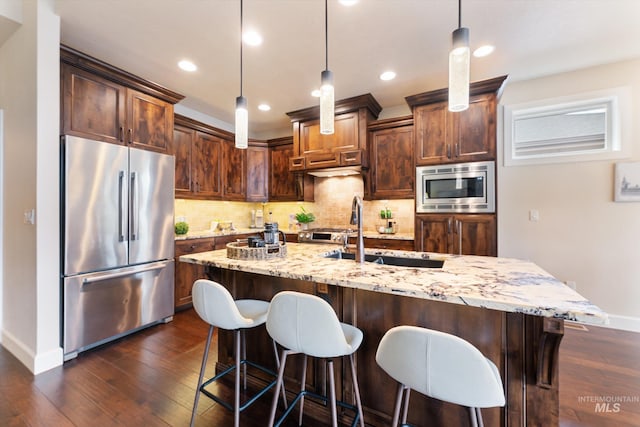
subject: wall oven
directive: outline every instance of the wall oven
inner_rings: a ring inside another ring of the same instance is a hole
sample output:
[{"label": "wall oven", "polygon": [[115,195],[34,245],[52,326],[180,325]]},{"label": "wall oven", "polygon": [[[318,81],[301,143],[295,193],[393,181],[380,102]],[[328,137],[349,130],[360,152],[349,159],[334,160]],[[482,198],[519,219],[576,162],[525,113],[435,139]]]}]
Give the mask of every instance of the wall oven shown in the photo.
[{"label": "wall oven", "polygon": [[421,166],[416,168],[416,212],[421,213],[447,212],[478,213],[495,213],[495,161],[480,162],[441,165],[433,166]]}]

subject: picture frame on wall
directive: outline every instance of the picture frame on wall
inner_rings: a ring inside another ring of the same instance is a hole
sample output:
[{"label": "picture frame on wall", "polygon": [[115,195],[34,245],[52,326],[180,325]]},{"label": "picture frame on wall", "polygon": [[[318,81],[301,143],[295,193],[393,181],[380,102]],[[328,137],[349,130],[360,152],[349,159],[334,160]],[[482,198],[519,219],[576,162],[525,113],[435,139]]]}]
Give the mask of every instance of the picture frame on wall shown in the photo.
[{"label": "picture frame on wall", "polygon": [[640,202],[640,162],[617,162],[615,165],[614,202]]}]

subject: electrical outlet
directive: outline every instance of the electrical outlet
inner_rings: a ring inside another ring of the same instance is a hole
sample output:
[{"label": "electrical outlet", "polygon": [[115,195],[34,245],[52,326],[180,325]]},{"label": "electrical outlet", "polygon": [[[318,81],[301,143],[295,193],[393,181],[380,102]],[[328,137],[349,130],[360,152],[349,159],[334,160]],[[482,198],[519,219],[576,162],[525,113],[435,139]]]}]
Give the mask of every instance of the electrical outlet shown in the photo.
[{"label": "electrical outlet", "polygon": [[24,211],[24,218],[23,220],[24,224],[33,225],[35,224],[35,209],[28,209]]},{"label": "electrical outlet", "polygon": [[533,209],[529,211],[529,220],[532,222],[538,222],[539,218],[539,211],[535,209]]},{"label": "electrical outlet", "polygon": [[565,284],[569,287],[574,290],[576,290],[576,282],[574,281],[566,281]]}]

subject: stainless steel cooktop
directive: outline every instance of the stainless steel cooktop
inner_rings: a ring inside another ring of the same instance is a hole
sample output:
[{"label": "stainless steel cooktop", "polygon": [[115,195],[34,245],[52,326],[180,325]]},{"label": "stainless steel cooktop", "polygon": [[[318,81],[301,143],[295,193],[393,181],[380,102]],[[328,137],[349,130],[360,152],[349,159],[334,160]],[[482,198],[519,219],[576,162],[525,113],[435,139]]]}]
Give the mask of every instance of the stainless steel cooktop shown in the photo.
[{"label": "stainless steel cooktop", "polygon": [[303,243],[323,243],[344,244],[347,238],[355,232],[351,229],[343,228],[315,228],[313,229],[305,230],[298,232],[298,242]]}]

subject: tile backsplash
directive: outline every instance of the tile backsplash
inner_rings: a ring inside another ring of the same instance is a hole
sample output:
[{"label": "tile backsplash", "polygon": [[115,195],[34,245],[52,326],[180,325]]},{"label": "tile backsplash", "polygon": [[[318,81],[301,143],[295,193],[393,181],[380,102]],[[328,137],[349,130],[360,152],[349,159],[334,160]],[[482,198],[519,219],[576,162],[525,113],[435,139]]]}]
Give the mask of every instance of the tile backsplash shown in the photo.
[{"label": "tile backsplash", "polygon": [[[263,203],[193,200],[175,199],[175,221],[184,217],[192,231],[208,230],[212,220],[231,220],[236,228],[248,228],[251,221],[251,210],[263,209],[265,222],[269,222],[269,211],[273,221],[277,222],[282,230],[298,230],[294,219],[292,224],[289,217],[299,211],[301,206],[316,215],[316,220],[309,227],[350,227],[349,222],[353,197],[357,194],[362,197],[364,193],[363,182],[361,176],[346,176],[348,177],[315,178],[314,193],[315,202],[273,202]],[[365,201],[363,206],[365,231],[374,231],[385,222],[380,219],[380,210],[387,208],[391,211],[398,227],[397,231],[403,233],[413,233],[415,204],[413,199]]]}]

